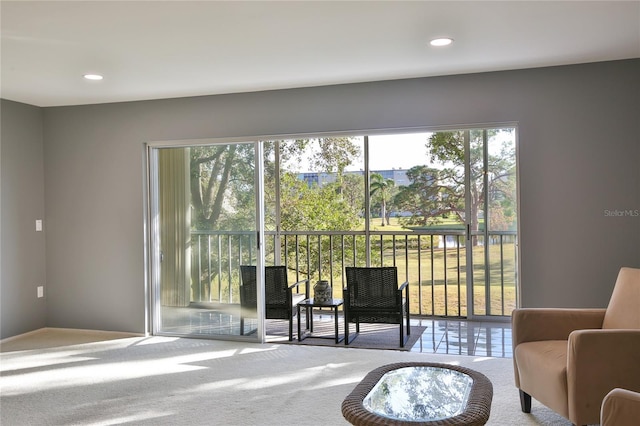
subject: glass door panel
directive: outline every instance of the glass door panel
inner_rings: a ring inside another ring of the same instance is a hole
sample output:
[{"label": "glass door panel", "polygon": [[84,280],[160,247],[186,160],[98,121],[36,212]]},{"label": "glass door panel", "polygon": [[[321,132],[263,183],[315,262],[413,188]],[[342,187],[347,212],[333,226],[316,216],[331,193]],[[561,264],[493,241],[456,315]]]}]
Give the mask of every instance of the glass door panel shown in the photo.
[{"label": "glass door panel", "polygon": [[468,161],[465,155],[467,132],[458,130],[454,131],[442,131],[431,134],[426,145],[432,164],[432,168],[435,178],[432,184],[436,191],[433,196],[432,231],[437,237],[438,243],[434,250],[435,284],[441,288],[435,292],[436,315],[464,317],[468,315],[467,303],[468,275],[465,241],[465,221],[468,216],[467,211],[469,201],[467,197],[469,189],[465,183],[466,166]]},{"label": "glass door panel", "polygon": [[487,297],[490,301],[487,305],[487,315],[510,316],[516,305],[517,257],[517,216],[516,151],[515,128],[510,128],[486,130],[487,158],[487,199],[486,206],[488,221],[486,237],[487,241],[486,259],[489,266],[487,277],[488,286]]},{"label": "glass door panel", "polygon": [[214,336],[246,336],[251,339],[259,339],[257,307],[241,310],[240,285],[240,265],[258,265],[256,189],[256,143],[231,143],[200,146],[188,146],[152,149],[152,204],[153,289],[153,332],[159,334]]},{"label": "glass door panel", "polygon": [[487,128],[468,131],[469,161],[468,198],[469,202],[467,226],[469,227],[469,237],[467,248],[470,254],[469,262],[472,266],[473,280],[471,284],[473,288],[472,298],[473,311],[470,316],[510,316],[512,310],[516,307],[517,235],[517,216],[515,128]]},{"label": "glass door panel", "polygon": [[484,230],[485,222],[485,163],[485,131],[481,129],[473,129],[465,132],[469,147],[468,154],[469,159],[468,166],[468,218],[466,222],[469,235],[467,245],[469,263],[473,276],[469,284],[470,294],[472,298],[473,310],[469,315],[487,315],[486,307],[488,298],[487,294],[486,277],[485,234]]},{"label": "glass door panel", "polygon": [[459,317],[467,315],[465,256],[465,166],[465,147],[464,132],[454,131],[450,132],[424,132],[369,136],[370,210],[370,230],[372,249],[372,263],[398,267],[399,274],[410,282],[411,300],[411,312],[422,315],[449,316]]}]

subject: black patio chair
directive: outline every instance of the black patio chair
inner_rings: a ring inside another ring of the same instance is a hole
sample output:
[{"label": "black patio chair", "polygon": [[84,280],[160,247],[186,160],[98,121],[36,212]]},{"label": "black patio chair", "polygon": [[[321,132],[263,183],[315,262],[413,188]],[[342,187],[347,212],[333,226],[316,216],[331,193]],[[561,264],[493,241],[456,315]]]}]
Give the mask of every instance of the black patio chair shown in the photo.
[{"label": "black patio chair", "polygon": [[[266,266],[265,271],[265,319],[284,319],[289,321],[289,341],[293,341],[293,318],[296,313],[296,304],[309,297],[309,279],[301,280],[289,286],[288,281],[287,270],[285,266]],[[257,318],[256,266],[241,265],[241,271],[240,300],[241,307],[240,326],[241,334],[244,334],[244,317]],[[299,287],[305,284],[305,293],[300,293]],[[296,292],[292,292],[295,287]]]},{"label": "black patio chair", "polygon": [[406,332],[407,338],[410,332],[409,297],[409,283],[405,282],[398,287],[397,272],[397,267],[346,267],[346,287],[343,291],[345,323],[345,344],[349,345],[349,323],[356,323],[356,334],[360,329],[360,323],[382,323],[399,324],[400,347],[404,347],[405,341],[404,329],[406,316]]}]

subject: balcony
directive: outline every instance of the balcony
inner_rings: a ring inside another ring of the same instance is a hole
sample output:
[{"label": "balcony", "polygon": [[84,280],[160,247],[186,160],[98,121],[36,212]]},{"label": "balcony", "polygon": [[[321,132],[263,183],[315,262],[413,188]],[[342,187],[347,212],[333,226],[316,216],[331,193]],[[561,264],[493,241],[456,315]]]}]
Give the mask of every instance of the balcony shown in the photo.
[{"label": "balcony", "polygon": [[[510,231],[473,233],[467,245],[465,231],[336,231],[266,232],[266,264],[282,264],[290,268],[290,282],[308,278],[312,283],[321,279],[329,281],[337,298],[341,296],[341,289],[345,284],[344,267],[349,266],[397,266],[400,280],[410,281],[411,315],[457,318],[480,316],[508,318],[516,306],[517,294],[517,234]],[[256,263],[255,232],[191,231],[192,300],[197,303],[239,304],[239,265]],[[468,295],[469,273],[473,275],[473,295]],[[473,312],[467,308],[473,302]]]}]

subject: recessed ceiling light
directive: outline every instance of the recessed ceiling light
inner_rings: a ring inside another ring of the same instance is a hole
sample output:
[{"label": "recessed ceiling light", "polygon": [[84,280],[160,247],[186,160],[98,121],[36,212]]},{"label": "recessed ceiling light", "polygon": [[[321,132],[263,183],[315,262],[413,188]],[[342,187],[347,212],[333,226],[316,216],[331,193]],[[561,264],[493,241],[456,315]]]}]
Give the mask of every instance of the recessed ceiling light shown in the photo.
[{"label": "recessed ceiling light", "polygon": [[453,38],[442,37],[444,38],[437,38],[430,41],[430,44],[433,46],[440,47],[449,45],[453,42]]},{"label": "recessed ceiling light", "polygon": [[102,75],[94,74],[85,74],[83,77],[88,80],[102,80],[103,78],[103,76]]}]

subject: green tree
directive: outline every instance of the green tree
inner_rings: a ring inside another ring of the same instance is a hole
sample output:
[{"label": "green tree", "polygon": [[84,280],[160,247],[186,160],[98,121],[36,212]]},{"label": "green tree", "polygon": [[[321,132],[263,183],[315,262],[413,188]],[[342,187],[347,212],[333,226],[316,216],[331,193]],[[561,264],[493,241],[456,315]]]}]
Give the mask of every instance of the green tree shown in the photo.
[{"label": "green tree", "polygon": [[[427,150],[432,160],[443,167],[438,173],[438,185],[441,196],[440,207],[432,211],[432,216],[450,212],[456,214],[461,222],[465,222],[465,188],[469,192],[470,229],[476,232],[479,228],[479,212],[484,211],[484,174],[487,170],[487,193],[495,202],[490,204],[490,211],[497,219],[495,225],[499,225],[499,217],[505,217],[505,206],[511,209],[510,217],[515,218],[515,173],[515,158],[514,145],[503,142],[499,151],[488,150],[486,169],[484,162],[484,132],[487,131],[487,141],[501,132],[511,132],[511,129],[501,129],[484,130],[438,132],[431,135],[426,145]],[[468,131],[470,151],[469,158],[470,184],[465,186],[465,157],[464,140]]]},{"label": "green tree", "polygon": [[229,229],[230,225],[239,230],[254,218],[254,169],[255,165],[253,144],[225,144],[190,148],[190,186],[192,210],[192,228],[199,230],[212,230]]},{"label": "green tree", "polygon": [[[197,230],[232,229],[250,228],[255,215],[255,201],[254,180],[255,164],[253,144],[226,144],[190,148],[190,184],[192,211],[192,228]],[[334,219],[345,223],[352,223],[357,217],[362,198],[355,195],[358,178],[351,176],[344,178],[344,171],[360,153],[360,148],[348,137],[329,137],[314,139],[300,139],[289,141],[280,141],[279,150],[281,165],[288,163],[299,164],[310,148],[315,148],[311,158],[311,164],[317,171],[336,174],[336,183],[326,188],[303,189],[304,181],[294,187],[286,169],[281,168],[282,192],[282,212],[299,211],[309,213],[304,203],[312,198],[310,194],[317,192],[317,196],[326,200],[315,200],[317,210],[321,204],[336,207],[336,214],[346,216],[338,220],[328,215],[326,226],[319,222],[314,223],[315,230],[336,229]],[[264,174],[265,188],[265,197],[267,208],[273,210],[275,203],[275,168],[274,155],[276,147],[275,141],[264,142],[265,160]],[[300,222],[294,222],[294,217],[287,217],[286,229],[310,229],[308,221],[310,215],[297,216]],[[349,202],[348,208],[337,208],[334,204],[340,200]],[[327,202],[329,191],[339,194]],[[267,219],[272,222],[274,216],[268,209]],[[341,230],[352,229],[350,225]],[[296,194],[288,198],[292,191]]]},{"label": "green tree", "polygon": [[327,137],[323,138],[313,139],[308,141],[317,145],[317,149],[312,156],[311,164],[316,171],[335,174],[337,185],[336,189],[341,194],[344,189],[344,170],[355,161],[353,160],[360,155],[360,148],[353,141],[351,137]]},{"label": "green tree", "polygon": [[336,184],[319,187],[315,185],[310,187],[306,182],[299,179],[292,173],[285,173],[281,179],[281,226],[284,231],[298,231],[351,230],[359,225],[357,208],[349,204],[336,190]]},{"label": "green tree", "polygon": [[387,217],[387,202],[390,197],[390,193],[395,184],[394,179],[385,179],[380,173],[372,173],[370,176],[370,196],[373,197],[378,194],[381,206],[381,226],[385,226],[385,219],[388,225],[389,222],[389,217]]},{"label": "green tree", "polygon": [[341,192],[344,200],[347,204],[351,206],[358,217],[363,217],[364,213],[364,202],[365,198],[364,189],[364,175],[353,173],[347,173],[343,175]]},{"label": "green tree", "polygon": [[[350,204],[337,190],[338,184],[334,183],[321,186],[315,185],[310,186],[304,181],[298,179],[295,173],[285,173],[281,179],[281,230],[286,231],[341,231],[357,229],[359,222],[359,206]],[[351,257],[355,248],[350,240],[342,244],[338,240],[332,241],[328,238],[323,239],[319,236],[315,236],[309,240],[303,239],[296,244],[285,245],[285,241],[281,242],[281,252],[287,257],[286,264],[296,265],[296,260],[300,260],[300,267],[298,271],[310,277],[317,276],[318,268],[322,268],[323,272],[329,273],[331,263],[339,262],[342,256]],[[309,256],[310,262],[305,262],[305,256]],[[311,270],[304,270],[307,263]],[[316,259],[322,259],[319,265]]]},{"label": "green tree", "polygon": [[451,192],[451,188],[440,184],[443,180],[441,170],[421,165],[413,167],[407,171],[407,177],[411,183],[409,185],[400,187],[398,192],[394,199],[394,203],[397,209],[404,211],[408,211],[413,214],[402,221],[405,225],[411,225],[427,226],[438,222],[441,216],[454,211],[454,208],[446,202]]},{"label": "green tree", "polygon": [[[330,137],[286,142],[281,144],[281,157],[283,166],[280,177],[281,231],[347,231],[357,229],[360,223],[364,202],[364,176],[346,173],[345,169],[360,155],[360,147],[349,137]],[[281,252],[287,259],[287,264],[294,264],[298,258],[302,269],[308,264],[311,270],[298,272],[308,273],[310,277],[319,274],[318,267],[322,269],[322,275],[327,276],[331,263],[339,262],[343,257],[350,258],[356,253],[353,240],[344,241],[314,235],[310,240],[302,239],[296,244],[291,244],[285,247],[282,240]],[[335,181],[318,185],[310,185],[297,177],[299,173],[311,171],[335,176]],[[311,262],[305,262],[303,256],[310,256]],[[312,169],[301,170],[305,163]],[[364,253],[357,252],[356,256],[364,256]]]}]

